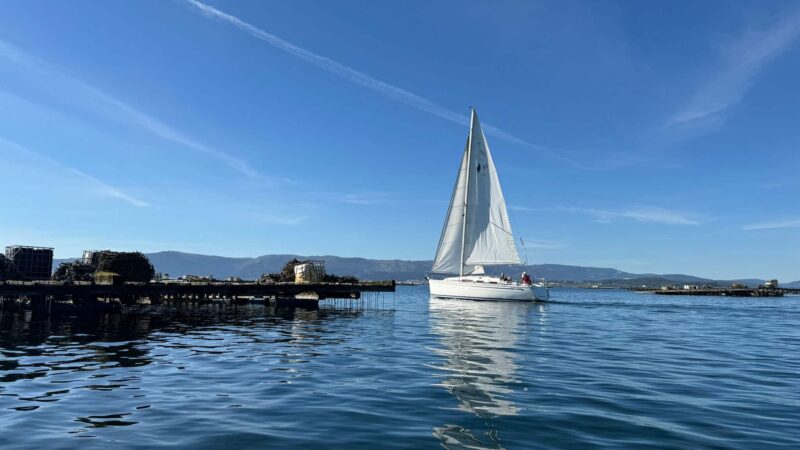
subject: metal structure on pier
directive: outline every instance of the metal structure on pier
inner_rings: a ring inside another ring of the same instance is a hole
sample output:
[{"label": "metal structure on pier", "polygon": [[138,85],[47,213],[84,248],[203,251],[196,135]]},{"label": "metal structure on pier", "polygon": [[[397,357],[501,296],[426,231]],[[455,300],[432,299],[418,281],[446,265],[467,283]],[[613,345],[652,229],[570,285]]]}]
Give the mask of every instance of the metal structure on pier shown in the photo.
[{"label": "metal structure on pier", "polygon": [[53,252],[53,248],[15,245],[5,247],[5,254],[6,258],[13,262],[16,267],[19,274],[20,278],[27,280],[49,280],[52,274]]}]

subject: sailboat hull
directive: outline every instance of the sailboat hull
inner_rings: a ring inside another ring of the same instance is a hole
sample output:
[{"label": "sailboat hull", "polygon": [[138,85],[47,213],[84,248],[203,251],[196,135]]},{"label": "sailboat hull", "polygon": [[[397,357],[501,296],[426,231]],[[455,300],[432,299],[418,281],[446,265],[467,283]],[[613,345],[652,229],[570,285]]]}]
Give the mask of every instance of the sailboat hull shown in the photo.
[{"label": "sailboat hull", "polygon": [[472,276],[446,278],[442,280],[430,279],[429,284],[431,296],[439,298],[450,298],[489,301],[547,301],[549,297],[549,290],[542,284],[527,285],[503,282],[499,278],[482,276],[478,277]]}]

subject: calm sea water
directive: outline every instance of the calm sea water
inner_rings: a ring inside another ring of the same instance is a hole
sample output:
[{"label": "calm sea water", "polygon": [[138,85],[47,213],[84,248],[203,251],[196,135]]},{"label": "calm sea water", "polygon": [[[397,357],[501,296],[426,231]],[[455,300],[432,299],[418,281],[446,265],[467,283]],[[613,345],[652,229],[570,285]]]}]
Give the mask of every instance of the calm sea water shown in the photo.
[{"label": "calm sea water", "polygon": [[382,309],[309,311],[271,308],[262,305],[186,307],[133,317],[113,315],[40,319],[28,315],[3,313],[0,319],[0,442],[1,448],[89,448],[170,446],[200,448],[461,448],[800,448],[800,298],[738,299],[703,297],[662,297],[617,291],[553,290],[554,303],[538,304],[430,300],[424,287],[400,287],[393,302],[389,294]]}]

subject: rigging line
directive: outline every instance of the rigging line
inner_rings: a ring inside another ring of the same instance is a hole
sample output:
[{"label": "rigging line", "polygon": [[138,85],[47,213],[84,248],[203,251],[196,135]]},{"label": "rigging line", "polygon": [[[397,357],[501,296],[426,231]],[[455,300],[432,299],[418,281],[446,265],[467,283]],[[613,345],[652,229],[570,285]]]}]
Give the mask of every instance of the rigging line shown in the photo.
[{"label": "rigging line", "polygon": [[527,248],[525,245],[524,241],[520,235],[519,238],[519,239],[522,246],[525,257],[524,265],[527,266],[529,265],[528,258],[528,253]]},{"label": "rigging line", "polygon": [[505,229],[501,226],[491,221],[488,222],[488,223],[493,226],[499,229],[509,235],[513,237],[515,237],[515,235],[511,232]]}]

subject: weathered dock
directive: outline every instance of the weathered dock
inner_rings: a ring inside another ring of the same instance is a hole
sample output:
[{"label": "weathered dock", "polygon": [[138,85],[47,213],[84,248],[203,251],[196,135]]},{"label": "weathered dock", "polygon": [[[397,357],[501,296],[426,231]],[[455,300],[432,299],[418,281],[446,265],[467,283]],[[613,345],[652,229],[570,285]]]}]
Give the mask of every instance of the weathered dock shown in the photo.
[{"label": "weathered dock", "polygon": [[366,292],[395,292],[395,281],[344,283],[268,283],[246,282],[164,282],[103,284],[87,282],[68,283],[48,281],[30,282],[8,281],[0,283],[0,306],[9,307],[52,310],[54,306],[61,309],[79,309],[124,310],[132,306],[146,304],[155,305],[167,302],[203,302],[226,301],[241,302],[258,301],[297,306],[317,307],[321,299],[344,299],[357,300]]},{"label": "weathered dock", "polygon": [[673,295],[696,296],[717,296],[740,297],[782,297],[786,294],[800,294],[800,289],[774,288],[701,288],[699,289],[661,289],[643,290],[659,295]]}]

